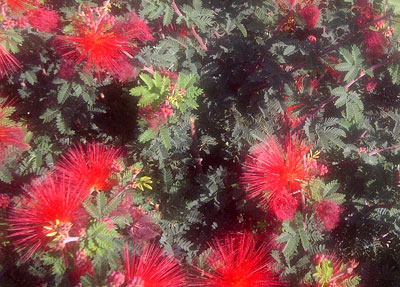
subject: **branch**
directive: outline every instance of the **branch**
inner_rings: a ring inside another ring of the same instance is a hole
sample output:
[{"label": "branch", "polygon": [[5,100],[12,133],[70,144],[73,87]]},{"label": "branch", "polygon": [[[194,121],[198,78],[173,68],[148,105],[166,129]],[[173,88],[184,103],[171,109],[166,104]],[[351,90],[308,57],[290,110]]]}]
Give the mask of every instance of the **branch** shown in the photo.
[{"label": "branch", "polygon": [[179,17],[183,17],[183,15],[181,11],[179,9],[175,2],[175,0],[172,0],[172,5],[173,9],[175,12]]},{"label": "branch", "polygon": [[400,144],[398,144],[396,145],[380,149],[377,149],[367,154],[370,156],[373,155],[378,154],[384,151],[391,150],[398,148],[400,148]]},{"label": "branch", "polygon": [[207,46],[206,46],[201,38],[197,33],[195,29],[195,27],[196,26],[192,25],[192,33],[200,45],[200,46],[204,51],[208,51],[208,50]]}]

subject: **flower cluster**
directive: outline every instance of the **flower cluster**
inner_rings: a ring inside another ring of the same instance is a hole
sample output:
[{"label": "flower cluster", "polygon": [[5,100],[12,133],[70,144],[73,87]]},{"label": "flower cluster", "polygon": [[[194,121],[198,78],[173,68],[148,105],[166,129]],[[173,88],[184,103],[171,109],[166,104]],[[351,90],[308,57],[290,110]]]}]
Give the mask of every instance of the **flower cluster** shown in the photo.
[{"label": "flower cluster", "polygon": [[163,103],[158,109],[154,109],[152,105],[149,105],[144,107],[140,107],[139,110],[139,117],[140,117],[146,120],[149,126],[152,130],[157,131],[164,125],[173,114],[174,112],[171,105],[167,103]]},{"label": "flower cluster", "polygon": [[3,99],[2,103],[0,105],[0,163],[2,163],[9,151],[10,147],[15,148],[21,151],[28,150],[29,146],[24,140],[26,134],[24,127],[18,124],[9,118],[15,109],[7,103],[7,99]]},{"label": "flower cluster", "polygon": [[11,224],[10,230],[10,236],[14,239],[13,243],[17,246],[17,249],[23,253],[23,260],[25,261],[32,257],[38,250],[42,252],[46,250],[51,242],[55,244],[55,249],[62,249],[69,239],[75,223],[79,221],[84,216],[82,208],[82,203],[87,197],[87,191],[81,186],[68,184],[64,177],[61,176],[51,175],[42,180],[32,184],[25,189],[25,193],[21,200],[21,204],[12,210],[9,220]]},{"label": "flower cluster", "polygon": [[85,67],[86,71],[93,71],[100,80],[107,73],[122,81],[126,81],[136,75],[130,61],[138,52],[140,44],[144,42],[153,40],[150,28],[134,13],[130,13],[124,21],[118,21],[106,12],[106,9],[95,12],[88,8],[80,18],[73,19],[73,30],[71,35],[63,35],[57,36],[54,42],[55,47],[64,60],[70,61],[77,65],[85,61]]},{"label": "flower cluster", "polygon": [[269,137],[262,143],[255,146],[249,155],[245,164],[246,168],[243,177],[243,182],[247,188],[248,193],[251,198],[261,198],[262,202],[267,203],[272,211],[279,219],[283,220],[292,219],[298,205],[298,200],[295,195],[302,190],[301,185],[316,176],[316,172],[307,156],[310,147],[297,137],[291,138],[282,146],[278,143],[276,139]]},{"label": "flower cluster", "polygon": [[[54,171],[42,179],[37,180],[27,187],[19,205],[13,208],[9,220],[11,226],[9,230],[17,249],[24,253],[23,258],[25,261],[38,251],[42,252],[50,248],[61,251],[71,239],[79,235],[87,220],[87,214],[82,204],[89,196],[92,190],[110,188],[109,176],[115,171],[119,171],[117,161],[120,156],[120,150],[93,143],[85,146],[79,145],[69,150],[56,166]],[[110,225],[110,218],[103,219]]]},{"label": "flower cluster", "polygon": [[170,256],[164,255],[164,251],[155,244],[151,244],[145,246],[140,256],[136,255],[131,255],[130,257],[127,246],[124,251],[124,273],[115,270],[108,278],[108,286],[119,287],[123,285],[132,287],[136,286],[151,287],[155,286],[176,287],[183,287],[187,286],[186,281],[186,275],[176,259]]},{"label": "flower cluster", "polygon": [[210,244],[211,251],[207,257],[206,262],[208,270],[199,270],[203,276],[195,278],[190,286],[197,287],[227,287],[231,286],[250,287],[284,286],[277,275],[273,270],[272,265],[273,260],[270,254],[270,247],[263,242],[259,242],[255,240],[252,234],[247,233],[224,236],[222,239],[215,239]]}]

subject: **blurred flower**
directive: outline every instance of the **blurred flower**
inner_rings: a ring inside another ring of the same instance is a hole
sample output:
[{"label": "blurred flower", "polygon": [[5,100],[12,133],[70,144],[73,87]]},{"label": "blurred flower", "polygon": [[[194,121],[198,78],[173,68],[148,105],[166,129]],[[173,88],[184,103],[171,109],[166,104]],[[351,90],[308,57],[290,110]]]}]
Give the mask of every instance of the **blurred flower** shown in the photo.
[{"label": "blurred flower", "polygon": [[364,31],[364,39],[366,47],[366,52],[372,57],[381,57],[385,54],[385,50],[384,49],[387,45],[387,41],[383,35],[379,32],[367,29],[365,30]]},{"label": "blurred flower", "polygon": [[341,205],[329,200],[325,199],[321,201],[316,203],[314,207],[316,212],[317,217],[322,221],[325,227],[325,229],[329,231],[335,229],[338,225],[340,217],[341,212],[342,214],[342,209]]},{"label": "blurred flower", "polygon": [[311,35],[310,34],[307,38],[307,40],[311,43],[316,43],[317,39],[315,36]]},{"label": "blurred flower", "polygon": [[[22,68],[18,60],[10,53],[0,44],[0,78],[5,77],[3,76],[8,76],[10,72],[16,72],[18,68]],[[4,39],[0,35],[0,41]]]},{"label": "blurred flower", "polygon": [[132,77],[135,73],[129,60],[139,52],[139,44],[153,39],[150,28],[135,13],[131,13],[126,21],[112,23],[109,17],[105,17],[105,14],[97,19],[94,19],[91,9],[87,9],[86,16],[83,20],[76,19],[73,23],[73,35],[67,35],[57,36],[54,43],[56,49],[65,60],[71,60],[77,65],[86,60],[85,70],[93,70],[98,78],[101,79],[104,73],[109,73],[118,80],[125,81]]},{"label": "blurred flower", "polygon": [[114,271],[107,277],[108,285],[108,286],[113,287],[118,287],[122,286],[125,282],[125,275],[118,271]]},{"label": "blurred flower", "polygon": [[[276,211],[281,210],[283,202],[290,203],[288,210],[282,213],[278,212],[284,218],[288,218],[297,204],[291,194],[301,189],[302,182],[307,181],[316,175],[310,167],[307,158],[310,147],[296,137],[294,139],[290,138],[282,147],[273,137],[268,137],[264,143],[259,144],[254,147],[248,156],[245,165],[246,169],[243,176],[243,182],[247,189],[248,194],[252,198],[260,198],[265,203],[269,202],[269,207]],[[272,205],[269,199],[274,200]]]},{"label": "blurred flower", "polygon": [[117,149],[100,144],[92,143],[85,146],[79,144],[67,151],[65,155],[62,156],[55,168],[62,173],[65,174],[66,179],[76,184],[79,184],[83,182],[89,191],[96,190],[108,190],[115,184],[109,178],[112,173],[116,172],[114,163],[121,158],[121,153],[120,149]]},{"label": "blurred flower", "polygon": [[124,253],[125,283],[131,287],[137,286],[150,287],[156,286],[171,287],[186,287],[187,285],[185,278],[186,277],[183,269],[179,264],[178,260],[168,255],[163,255],[164,251],[155,244],[145,246],[141,255],[132,255],[130,258],[127,247],[125,248]]},{"label": "blurred flower", "polygon": [[60,17],[56,11],[51,10],[44,8],[38,8],[27,12],[27,20],[30,25],[40,31],[44,32],[48,32],[48,33],[56,31],[59,27],[61,23]]},{"label": "blurred flower", "polygon": [[113,227],[114,226],[112,218],[106,217],[101,219],[100,218],[99,222],[106,222],[107,224],[106,228],[109,230],[111,230]]},{"label": "blurred flower", "polygon": [[0,209],[5,209],[10,205],[11,201],[11,200],[10,196],[9,196],[5,194],[0,194]]},{"label": "blurred flower", "polygon": [[3,99],[3,101],[0,105],[0,163],[2,163],[9,151],[10,146],[22,151],[28,150],[29,146],[24,140],[25,136],[25,132],[24,127],[16,123],[9,118],[14,111],[14,108],[7,103],[7,99]]},{"label": "blurred flower", "polygon": [[318,6],[309,4],[302,8],[299,12],[306,24],[308,29],[314,29],[318,22],[319,17],[320,13]]},{"label": "blurred flower", "polygon": [[370,78],[369,78],[367,83],[366,90],[368,92],[369,92],[375,89],[378,83],[374,79]]},{"label": "blurred flower", "polygon": [[229,235],[221,239],[214,239],[210,244],[211,251],[207,257],[205,263],[208,270],[199,270],[201,273],[201,277],[194,279],[190,286],[197,287],[229,287],[233,286],[248,287],[284,286],[279,280],[279,276],[272,270],[273,259],[270,255],[271,248],[263,241],[257,242],[254,238],[252,234],[248,233],[243,234]]},{"label": "blurred flower", "polygon": [[27,187],[21,201],[21,205],[13,208],[9,220],[11,226],[9,230],[14,243],[19,251],[23,253],[22,260],[27,261],[36,251],[43,252],[48,248],[49,243],[53,242],[61,248],[65,245],[65,240],[69,239],[69,233],[75,221],[82,217],[82,203],[86,198],[86,190],[79,186],[67,184],[65,178],[49,176],[46,178]]},{"label": "blurred flower", "polygon": [[33,0],[5,0],[5,2],[10,9],[14,12],[24,12],[28,11],[37,7],[37,1]]},{"label": "blurred flower", "polygon": [[73,76],[75,71],[74,70],[75,63],[74,62],[70,60],[66,60],[62,59],[60,64],[60,68],[58,74],[56,75],[60,78],[67,80],[71,80]]},{"label": "blurred flower", "polygon": [[287,192],[281,192],[273,197],[269,202],[269,206],[272,211],[278,219],[283,221],[286,220],[290,220],[294,218],[294,215],[297,209],[298,203],[298,201],[291,195]]}]

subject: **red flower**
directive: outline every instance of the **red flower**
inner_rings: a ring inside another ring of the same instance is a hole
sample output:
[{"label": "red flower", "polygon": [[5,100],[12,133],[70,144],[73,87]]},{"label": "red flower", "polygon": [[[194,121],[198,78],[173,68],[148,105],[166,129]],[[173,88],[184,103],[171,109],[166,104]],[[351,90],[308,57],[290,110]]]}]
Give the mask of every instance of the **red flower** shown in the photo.
[{"label": "red flower", "polygon": [[210,244],[211,250],[205,262],[209,269],[209,272],[201,270],[202,277],[196,278],[190,286],[203,287],[228,287],[232,286],[243,287],[259,287],[280,286],[284,285],[279,280],[278,275],[270,268],[273,261],[270,255],[270,247],[264,242],[258,242],[254,239],[252,234],[246,233],[244,234],[230,235],[220,239],[216,239]]},{"label": "red flower", "polygon": [[284,146],[280,146],[274,138],[268,137],[264,143],[259,144],[254,147],[252,152],[249,154],[245,165],[247,169],[244,173],[243,180],[244,184],[248,187],[248,192],[250,197],[261,197],[264,203],[275,196],[286,193],[290,194],[301,189],[301,183],[308,180],[313,176],[307,165],[306,158],[310,147],[297,138],[288,140]]},{"label": "red flower", "polygon": [[40,31],[49,33],[57,30],[61,23],[60,17],[56,11],[51,10],[44,8],[40,8],[29,11],[27,14],[27,20],[30,25]]},{"label": "red flower", "polygon": [[64,179],[49,176],[45,179],[27,187],[23,196],[21,205],[12,209],[9,221],[11,223],[10,232],[10,237],[14,238],[13,242],[17,247],[18,250],[24,253],[22,259],[26,262],[35,252],[46,250],[50,242],[56,244],[56,249],[62,249],[65,245],[64,240],[70,238],[69,233],[75,221],[79,221],[83,215],[81,208],[82,203],[86,198],[87,193],[84,188],[66,183]]},{"label": "red flower", "polygon": [[24,128],[13,121],[9,117],[13,112],[14,108],[6,104],[7,100],[8,99],[4,99],[0,106],[0,164],[4,160],[10,147],[18,148],[20,151],[24,151],[30,147],[24,140],[25,134]]},{"label": "red flower", "polygon": [[366,47],[366,51],[370,56],[375,57],[382,57],[385,53],[384,49],[387,45],[387,41],[381,33],[367,29],[367,30],[364,31],[364,38]]},{"label": "red flower", "polygon": [[314,29],[318,22],[319,16],[320,14],[318,6],[309,4],[300,10],[300,14],[303,18],[306,24],[309,29]]},{"label": "red flower", "polygon": [[[16,72],[18,68],[22,68],[18,60],[10,53],[0,44],[0,78],[7,76],[11,72]],[[3,40],[0,36],[0,41]]]},{"label": "red flower", "polygon": [[187,286],[185,278],[185,274],[178,261],[174,258],[163,254],[163,250],[155,244],[145,246],[143,251],[140,257],[136,255],[129,257],[128,249],[125,248],[124,253],[125,283],[129,286],[158,287],[162,286],[165,287],[182,287]]},{"label": "red flower", "polygon": [[56,166],[57,170],[65,174],[65,178],[76,184],[84,183],[88,190],[105,190],[109,189],[113,186],[113,182],[109,180],[110,175],[118,170],[116,163],[121,158],[121,153],[119,149],[104,146],[104,145],[92,143],[93,144],[88,144],[84,147],[80,144],[68,150],[66,155],[62,157],[60,162]]},{"label": "red flower", "polygon": [[37,6],[36,3],[38,1],[32,0],[5,0],[5,1],[9,8],[10,7],[13,12],[25,12],[29,10],[33,9]]},{"label": "red flower", "polygon": [[10,196],[9,196],[5,194],[0,194],[0,209],[5,209],[10,205],[11,201],[11,200]]},{"label": "red flower", "polygon": [[339,223],[340,215],[342,211],[342,206],[332,201],[325,199],[321,201],[316,203],[315,206],[316,213],[318,218],[324,223],[325,229],[329,231],[335,229]]},{"label": "red flower", "polygon": [[367,83],[366,90],[368,92],[369,92],[375,89],[378,83],[373,79],[369,78]]},{"label": "red flower", "polygon": [[127,21],[117,23],[112,25],[112,17],[101,17],[95,21],[89,8],[84,22],[75,20],[74,25],[74,35],[57,36],[55,42],[55,47],[65,60],[71,60],[77,65],[86,60],[85,70],[93,70],[100,80],[105,72],[122,81],[125,81],[132,77],[135,73],[130,61],[139,50],[139,43],[153,39],[150,29],[136,14],[131,13]]},{"label": "red flower", "polygon": [[297,209],[298,203],[298,202],[293,196],[286,192],[281,192],[272,198],[269,203],[269,206],[272,211],[278,219],[283,221],[286,220],[290,220],[294,218],[294,215]]}]

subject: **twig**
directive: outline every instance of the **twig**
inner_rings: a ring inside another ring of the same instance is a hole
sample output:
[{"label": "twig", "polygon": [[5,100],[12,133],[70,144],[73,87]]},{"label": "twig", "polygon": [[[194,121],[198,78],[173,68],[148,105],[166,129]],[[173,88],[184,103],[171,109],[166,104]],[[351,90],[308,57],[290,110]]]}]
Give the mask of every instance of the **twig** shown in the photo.
[{"label": "twig", "polygon": [[193,151],[196,164],[196,170],[198,174],[202,174],[203,173],[202,168],[202,164],[201,162],[202,160],[200,156],[198,141],[197,131],[194,118],[190,118],[191,124],[191,133],[193,144]]},{"label": "twig", "polygon": [[381,153],[381,152],[394,149],[399,148],[400,148],[400,144],[398,144],[396,145],[380,149],[377,149],[373,151],[368,153],[369,156]]},{"label": "twig", "polygon": [[208,49],[201,38],[198,34],[195,29],[195,27],[196,26],[192,25],[192,33],[200,45],[200,46],[204,51],[208,51]]},{"label": "twig", "polygon": [[179,17],[183,17],[183,15],[181,11],[179,9],[175,2],[175,0],[172,0],[172,6],[175,12]]}]

